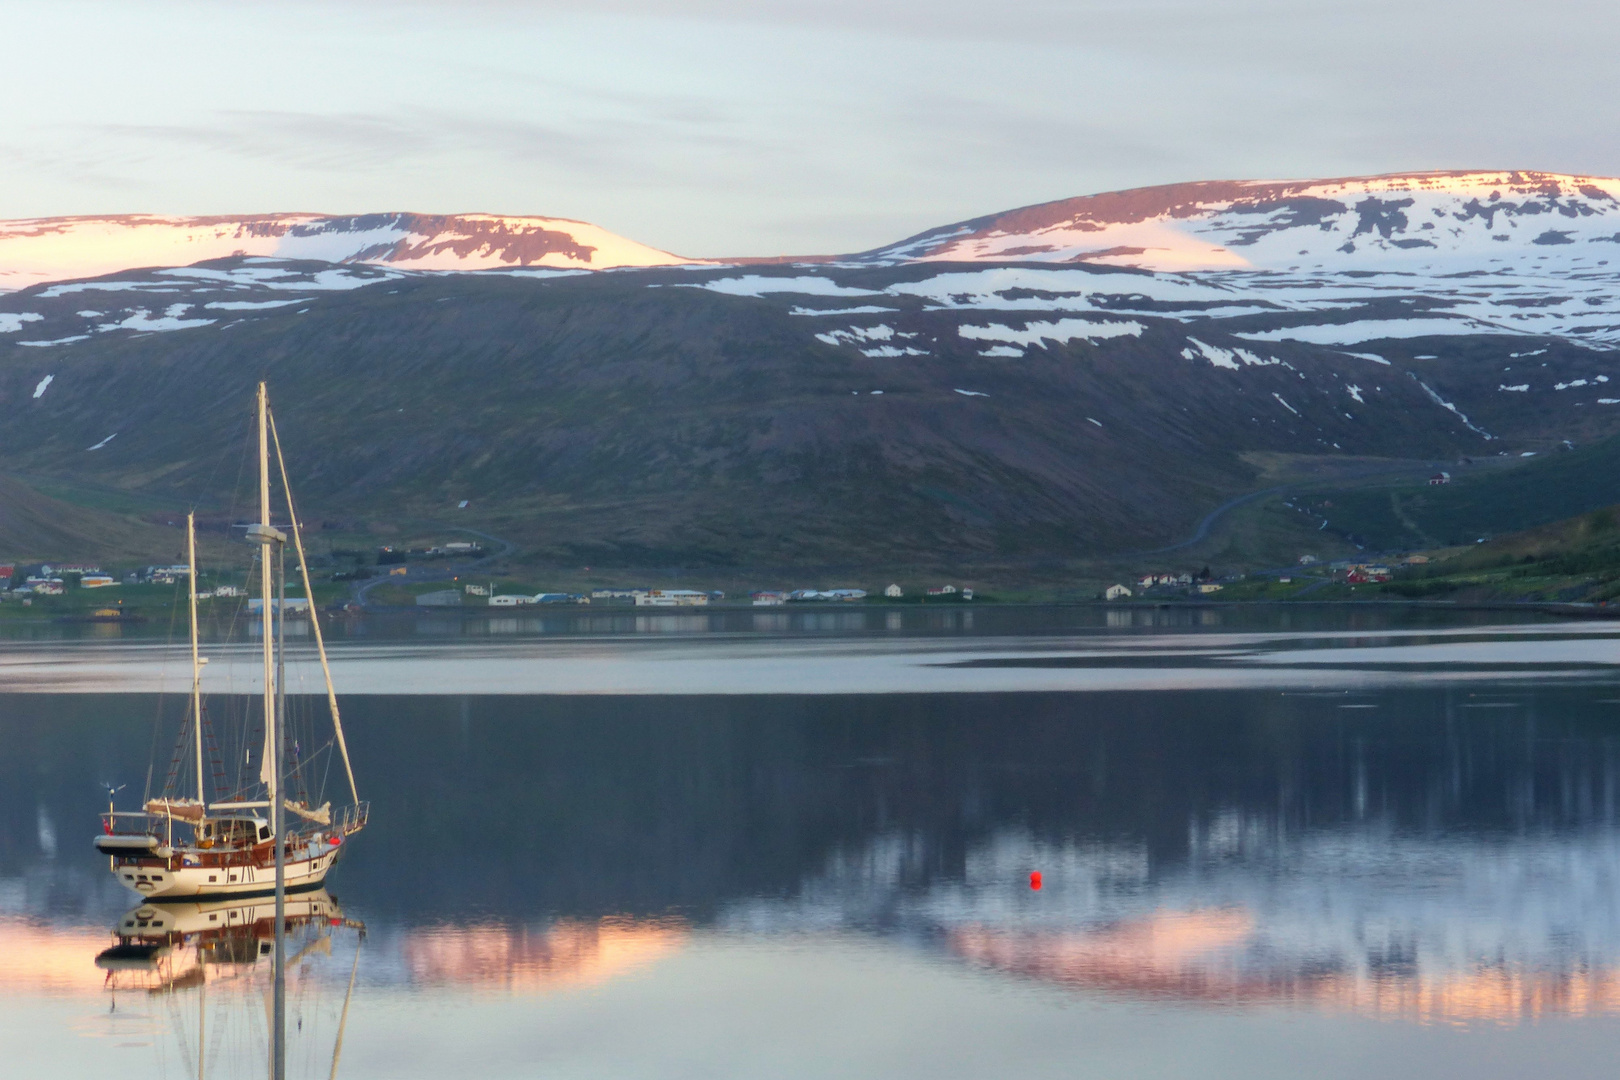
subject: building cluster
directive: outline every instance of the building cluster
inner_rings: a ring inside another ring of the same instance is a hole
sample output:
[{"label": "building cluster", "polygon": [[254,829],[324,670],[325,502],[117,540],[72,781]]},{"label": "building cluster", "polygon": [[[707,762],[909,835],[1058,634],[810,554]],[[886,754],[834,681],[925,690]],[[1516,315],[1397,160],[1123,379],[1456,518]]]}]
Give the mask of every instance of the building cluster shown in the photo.
[{"label": "building cluster", "polygon": [[20,568],[14,564],[0,565],[0,588],[19,596],[42,595],[61,595],[70,584],[77,583],[80,588],[98,588],[115,586],[120,583],[97,566],[78,564],[41,564],[37,566]]},{"label": "building cluster", "polygon": [[1108,601],[1116,601],[1138,596],[1164,596],[1174,594],[1210,595],[1220,591],[1225,587],[1223,582],[1228,582],[1236,578],[1216,580],[1207,567],[1197,574],[1188,573],[1154,572],[1144,574],[1136,580],[1136,588],[1120,583],[1111,585],[1103,591],[1102,598]]},{"label": "building cluster", "polygon": [[[63,595],[68,588],[94,589],[144,584],[171,585],[185,581],[191,573],[190,567],[183,564],[145,567],[126,573],[121,580],[96,565],[63,563],[20,566],[13,564],[0,564],[0,592],[19,597]],[[198,599],[217,597],[241,597],[246,595],[246,588],[225,584],[198,590]]]},{"label": "building cluster", "polygon": [[[867,590],[856,588],[842,588],[822,589],[802,588],[793,590],[761,590],[750,593],[751,602],[756,606],[772,606],[790,603],[813,602],[863,602],[869,595]],[[929,597],[973,599],[974,594],[971,588],[958,590],[953,584],[926,588],[925,595]],[[905,593],[899,584],[891,584],[882,589],[882,596],[887,599],[904,599]]]},{"label": "building cluster", "polygon": [[126,576],[126,582],[171,585],[189,576],[191,571],[188,565],[170,565],[168,566],[149,566]]},{"label": "building cluster", "polygon": [[483,598],[487,606],[506,607],[557,604],[625,603],[640,607],[673,607],[704,606],[724,598],[725,593],[690,590],[642,588],[622,589],[597,589],[589,595],[563,592],[519,593],[493,593],[493,586],[470,584],[460,589],[449,589],[421,594],[415,599],[418,606],[460,606],[466,596]]},{"label": "building cluster", "polygon": [[377,565],[403,564],[408,558],[429,559],[456,558],[477,558],[483,555],[484,549],[481,544],[474,542],[452,542],[441,545],[421,549],[395,547],[391,545],[379,547],[376,553]]},{"label": "building cluster", "polygon": [[[509,607],[542,604],[621,604],[639,607],[687,607],[706,606],[726,600],[726,592],[644,587],[594,589],[588,594],[556,592],[527,593],[495,593],[493,584],[466,584],[457,589],[446,589],[417,595],[415,603],[420,606],[461,606],[471,596],[490,606]],[[796,603],[861,602],[869,597],[868,591],[860,588],[839,587],[835,588],[766,589],[749,592],[748,597],[753,606],[773,606]],[[926,596],[971,601],[974,595],[972,588],[959,589],[951,584],[926,589]],[[902,599],[905,593],[898,584],[890,584],[881,593],[887,599]]]}]

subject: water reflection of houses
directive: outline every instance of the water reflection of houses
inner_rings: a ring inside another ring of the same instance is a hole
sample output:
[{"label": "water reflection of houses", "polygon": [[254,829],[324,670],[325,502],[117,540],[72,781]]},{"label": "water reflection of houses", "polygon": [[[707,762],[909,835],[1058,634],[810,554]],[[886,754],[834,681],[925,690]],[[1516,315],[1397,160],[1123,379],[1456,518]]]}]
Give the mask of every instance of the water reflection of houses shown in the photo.
[{"label": "water reflection of houses", "polygon": [[[1188,862],[1157,867],[1144,845],[1125,843],[1047,842],[1010,830],[969,847],[956,874],[940,878],[936,854],[920,841],[892,834],[837,854],[789,900],[748,900],[729,906],[722,925],[761,932],[855,930],[945,953],[987,972],[1066,987],[1078,992],[1236,1005],[1278,1003],[1427,1022],[1514,1021],[1546,1015],[1620,1014],[1620,834],[1610,831],[1512,838],[1417,838],[1368,827],[1287,836],[1268,822],[1233,813],[1193,826]],[[1031,870],[1042,871],[1043,889],[1030,890]]]}]

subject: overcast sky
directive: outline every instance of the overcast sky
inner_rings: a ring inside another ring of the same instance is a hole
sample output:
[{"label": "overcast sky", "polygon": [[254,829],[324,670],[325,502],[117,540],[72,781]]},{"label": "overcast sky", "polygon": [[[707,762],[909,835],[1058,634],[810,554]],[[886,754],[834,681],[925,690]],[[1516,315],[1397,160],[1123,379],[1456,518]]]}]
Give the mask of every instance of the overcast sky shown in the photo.
[{"label": "overcast sky", "polygon": [[698,257],[865,250],[937,224],[1070,195],[1191,179],[1329,176],[1432,168],[1515,167],[1620,175],[1620,4],[1582,0],[954,0],[530,0],[239,2],[0,0],[0,217],[151,211],[159,213],[481,211],[579,218],[655,246]]}]

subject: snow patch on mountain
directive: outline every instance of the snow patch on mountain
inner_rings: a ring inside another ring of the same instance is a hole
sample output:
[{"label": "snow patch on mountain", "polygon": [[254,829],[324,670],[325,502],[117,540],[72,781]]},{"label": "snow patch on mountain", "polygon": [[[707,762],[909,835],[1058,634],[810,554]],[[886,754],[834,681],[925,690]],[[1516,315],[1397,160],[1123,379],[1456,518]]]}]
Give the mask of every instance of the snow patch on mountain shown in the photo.
[{"label": "snow patch on mountain", "polygon": [[180,317],[191,308],[186,304],[175,304],[166,309],[162,316],[153,316],[149,310],[142,308],[135,309],[129,316],[117,324],[119,328],[140,331],[167,332],[211,325],[216,321],[209,319],[188,319]]},{"label": "snow patch on mountain", "polygon": [[82,335],[73,335],[57,339],[46,340],[20,341],[16,343],[20,346],[29,347],[48,347],[69,344],[90,339],[90,335],[80,334]]},{"label": "snow patch on mountain", "polygon": [[790,309],[789,314],[796,316],[840,316],[864,314],[893,314],[896,308],[867,305],[847,308],[831,309],[819,309],[796,307]]},{"label": "snow patch on mountain", "polygon": [[1328,180],[1204,182],[1114,192],[1037,205],[943,227],[854,258],[870,262],[962,261],[1087,262],[1171,272],[1225,270],[1363,269],[1481,263],[1493,259],[1559,259],[1579,254],[1602,260],[1620,248],[1620,180],[1539,172],[1496,171],[1410,174]]},{"label": "snow patch on mountain", "polygon": [[692,287],[737,296],[762,297],[768,294],[781,293],[820,296],[864,296],[879,295],[872,290],[844,287],[827,278],[807,275],[791,277],[781,277],[758,275],[747,275],[740,277],[724,278],[688,285],[682,283],[673,287]]},{"label": "snow patch on mountain", "polygon": [[1271,342],[1288,340],[1323,345],[1351,345],[1377,340],[1503,332],[1500,328],[1473,320],[1438,318],[1416,318],[1409,320],[1377,319],[1328,324],[1313,324],[1254,332],[1236,332],[1235,336],[1249,340]]},{"label": "snow patch on mountain", "polygon": [[1467,428],[1480,435],[1487,440],[1495,438],[1490,433],[1470,422],[1469,418],[1460,411],[1454,403],[1445,400],[1424,381],[1413,375],[1412,376],[1425,395],[1438,405],[1456,415]]},{"label": "snow patch on mountain", "polygon": [[266,310],[309,302],[309,298],[296,298],[294,299],[258,301],[217,301],[209,302],[203,305],[206,309],[229,311],[243,311]]},{"label": "snow patch on mountain", "polygon": [[0,313],[0,333],[12,333],[20,331],[26,323],[40,321],[44,318],[40,313],[26,312],[18,313]]},{"label": "snow patch on mountain", "polygon": [[964,325],[958,327],[958,334],[965,339],[1005,342],[1030,346],[1044,345],[1048,341],[1063,343],[1078,339],[1093,341],[1128,336],[1141,336],[1145,327],[1135,321],[1115,322],[1096,322],[1078,319],[1063,319],[1053,322],[1039,321],[1027,323],[1023,329],[1017,329],[1001,324],[991,324],[986,326]]},{"label": "snow patch on mountain", "polygon": [[580,269],[686,265],[697,262],[631,241],[591,224],[563,219],[477,214],[440,216],[405,213],[387,213],[344,217],[302,214],[231,217],[168,217],[149,215],[25,219],[0,222],[0,290],[13,290],[47,282],[89,278],[143,266],[175,267],[243,255],[342,263],[378,263],[405,269],[432,271],[527,268]]}]

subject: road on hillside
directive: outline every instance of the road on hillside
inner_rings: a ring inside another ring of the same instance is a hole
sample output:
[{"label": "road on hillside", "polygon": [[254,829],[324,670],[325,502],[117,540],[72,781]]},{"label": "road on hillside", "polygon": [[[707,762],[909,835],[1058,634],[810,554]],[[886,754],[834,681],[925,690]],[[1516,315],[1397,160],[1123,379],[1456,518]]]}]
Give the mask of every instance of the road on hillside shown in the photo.
[{"label": "road on hillside", "polygon": [[[451,530],[472,535],[499,546],[499,550],[468,563],[442,564],[435,566],[425,566],[407,567],[407,573],[397,576],[404,582],[430,582],[447,580],[464,575],[471,571],[512,554],[516,548],[515,543],[475,529],[460,527],[445,527]],[[371,607],[368,596],[371,589],[395,579],[395,575],[387,574],[357,583],[352,595],[352,601],[364,608]]]},{"label": "road on hillside", "polygon": [[1120,559],[1139,558],[1163,554],[1191,547],[1207,539],[1216,523],[1225,515],[1239,506],[1300,487],[1313,486],[1344,480],[1367,479],[1408,475],[1416,477],[1447,467],[1447,462],[1430,462],[1420,465],[1411,465],[1393,469],[1375,468],[1364,470],[1351,470],[1330,479],[1301,481],[1270,487],[1231,498],[1217,506],[1201,519],[1193,534],[1186,539],[1160,548],[1123,554],[1115,557]]}]

